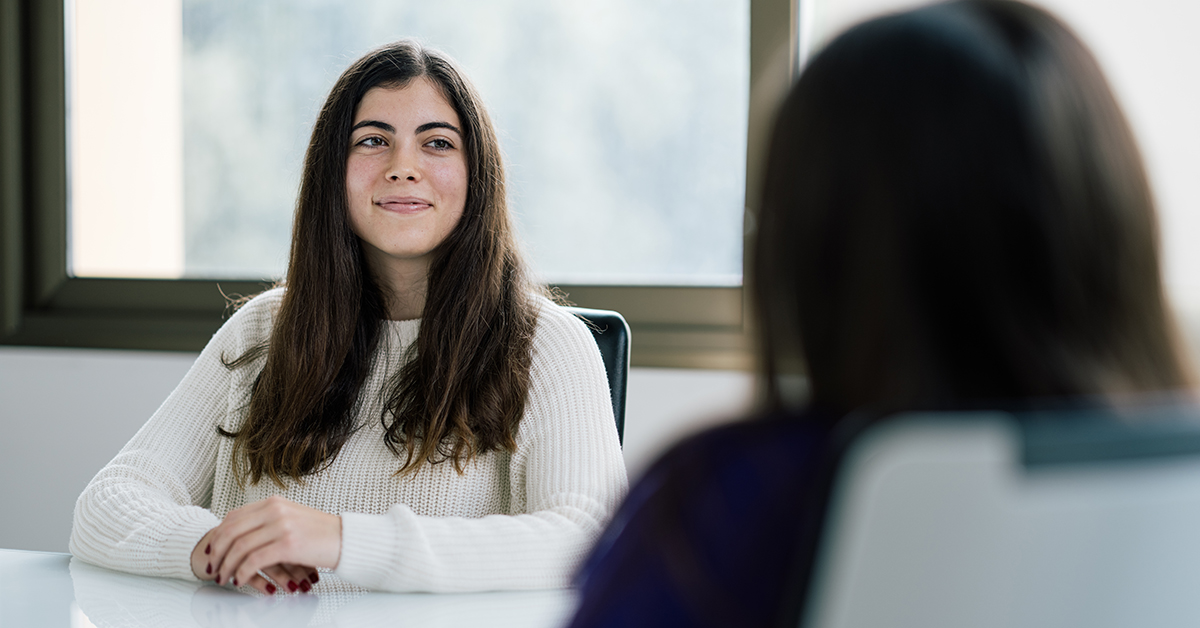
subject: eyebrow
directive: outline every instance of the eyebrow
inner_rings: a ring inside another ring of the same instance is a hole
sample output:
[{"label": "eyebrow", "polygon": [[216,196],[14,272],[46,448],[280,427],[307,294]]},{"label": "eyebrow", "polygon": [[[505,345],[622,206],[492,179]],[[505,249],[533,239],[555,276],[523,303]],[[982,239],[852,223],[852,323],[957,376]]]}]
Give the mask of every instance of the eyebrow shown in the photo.
[{"label": "eyebrow", "polygon": [[395,134],[395,128],[391,125],[385,122],[374,120],[363,120],[354,125],[351,130],[352,131],[365,127],[375,127],[389,133]]},{"label": "eyebrow", "polygon": [[[461,136],[462,132],[459,128],[449,123],[440,121],[424,123],[416,128],[414,134],[419,134],[435,128],[443,128],[453,131]],[[350,131],[365,127],[375,127],[389,133],[396,134],[396,128],[385,122],[374,120],[364,120],[355,124]]]},{"label": "eyebrow", "polygon": [[416,128],[415,133],[419,134],[432,129],[439,128],[447,129],[453,131],[461,136],[462,134],[461,130],[457,127],[447,122],[430,122],[421,125]]}]

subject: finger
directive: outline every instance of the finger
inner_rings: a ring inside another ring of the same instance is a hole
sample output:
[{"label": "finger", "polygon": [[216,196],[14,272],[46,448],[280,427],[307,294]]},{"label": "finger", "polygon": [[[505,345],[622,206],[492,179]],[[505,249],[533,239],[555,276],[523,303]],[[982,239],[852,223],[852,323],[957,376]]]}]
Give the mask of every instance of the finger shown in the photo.
[{"label": "finger", "polygon": [[[238,581],[247,580],[261,570],[284,563],[296,555],[304,541],[295,531],[295,526],[291,522],[278,520],[251,531],[241,537],[232,545],[221,569],[221,575]],[[297,566],[297,570],[301,572],[296,583],[301,591],[307,592],[311,587],[311,575],[307,576],[303,575],[307,569],[310,574],[316,570],[303,566]]]},{"label": "finger", "polygon": [[306,577],[310,583],[314,585],[318,583],[320,579],[319,576],[318,571],[315,567],[299,566],[297,567],[301,569],[306,573]]},{"label": "finger", "polygon": [[302,565],[292,564],[287,564],[283,565],[290,574],[290,577],[295,588],[289,585],[289,591],[307,591],[306,583],[309,585],[316,583],[309,578],[309,574],[315,573],[315,568]]},{"label": "finger", "polygon": [[[270,566],[277,565],[278,561],[273,557],[280,553],[277,542],[269,542],[246,555],[231,577],[234,583],[248,582],[257,577]],[[300,590],[306,590],[301,582]]]},{"label": "finger", "polygon": [[213,568],[210,561],[212,530],[210,530],[198,541],[191,554],[191,565],[193,573],[197,578],[203,581],[213,580]]},{"label": "finger", "polygon": [[212,536],[210,546],[209,565],[219,585],[230,576],[233,569],[227,568],[225,563],[229,560],[228,554],[234,543],[248,534],[260,528],[271,521],[273,516],[272,510],[263,507],[270,500],[264,500],[230,512],[222,522],[211,532]]},{"label": "finger", "polygon": [[282,562],[277,547],[274,554],[265,554],[260,551],[276,543],[276,535],[266,525],[248,531],[232,542],[221,562],[217,572],[218,582],[231,581],[246,581],[262,568]]},{"label": "finger", "polygon": [[306,593],[310,591],[312,587],[319,579],[316,574],[316,569],[305,567],[300,569],[303,572],[307,572],[307,575],[301,575],[298,581],[301,591]]},{"label": "finger", "polygon": [[277,589],[276,585],[270,582],[261,575],[256,573],[241,584],[251,587],[268,596],[276,594]]},{"label": "finger", "polygon": [[308,580],[309,587],[320,579],[314,566],[335,567],[340,553],[341,525],[340,517],[292,502],[281,497],[274,496],[238,510],[226,518],[215,534],[213,566],[217,574],[218,583],[235,578],[249,578],[260,569],[280,563],[299,564],[307,571],[306,575],[296,574],[298,589],[305,590],[304,579]]},{"label": "finger", "polygon": [[292,572],[289,565],[277,564],[262,569],[262,573],[272,580],[278,585],[279,589],[290,593],[294,593],[300,590],[298,581],[296,577]]}]

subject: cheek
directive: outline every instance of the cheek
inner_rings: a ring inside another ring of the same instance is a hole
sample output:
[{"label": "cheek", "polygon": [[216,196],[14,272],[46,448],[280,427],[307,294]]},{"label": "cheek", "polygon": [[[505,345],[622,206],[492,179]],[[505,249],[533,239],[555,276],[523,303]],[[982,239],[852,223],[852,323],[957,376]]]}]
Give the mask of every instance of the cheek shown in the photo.
[{"label": "cheek", "polygon": [[459,163],[448,163],[438,165],[430,174],[435,180],[440,193],[446,200],[454,200],[459,206],[460,212],[465,202],[467,191],[467,176],[465,164]]},{"label": "cheek", "polygon": [[455,200],[455,209],[449,220],[446,230],[447,235],[455,229],[460,221],[464,212],[468,189],[465,164],[446,172],[445,185],[448,190],[452,190],[448,196],[452,196]]},{"label": "cheek", "polygon": [[369,214],[369,208],[371,201],[371,190],[367,184],[368,176],[362,163],[357,164],[352,161],[347,164],[346,181],[346,195],[348,218],[352,232],[362,238],[366,221]]},{"label": "cheek", "polygon": [[366,165],[361,163],[357,160],[350,159],[347,164],[346,179],[347,198],[353,208],[357,201],[361,200],[364,194],[369,194],[367,183],[369,176]]}]

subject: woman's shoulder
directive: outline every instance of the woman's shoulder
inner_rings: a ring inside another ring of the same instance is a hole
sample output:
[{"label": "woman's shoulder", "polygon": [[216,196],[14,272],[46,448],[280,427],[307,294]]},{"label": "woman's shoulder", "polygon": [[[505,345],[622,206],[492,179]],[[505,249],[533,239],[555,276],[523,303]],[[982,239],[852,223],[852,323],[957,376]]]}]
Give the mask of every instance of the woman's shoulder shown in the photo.
[{"label": "woman's shoulder", "polygon": [[539,328],[545,327],[551,329],[566,327],[585,329],[583,322],[568,309],[542,294],[533,294],[529,300],[537,314],[537,319]]},{"label": "woman's shoulder", "polygon": [[[631,600],[643,600],[652,607],[695,623],[698,605],[692,594],[704,590],[715,592],[712,601],[722,608],[738,609],[747,625],[766,624],[791,563],[792,549],[801,539],[803,514],[819,507],[820,468],[833,421],[819,411],[805,410],[760,414],[701,432],[674,445],[639,480],[579,574],[583,598],[581,614],[603,619],[618,617]],[[691,575],[687,583],[677,580],[682,567]]]},{"label": "woman's shoulder", "polygon": [[281,285],[266,290],[241,301],[236,310],[239,313],[243,312],[264,313],[273,317],[281,304],[287,288]]},{"label": "woman's shoulder", "polygon": [[819,471],[829,444],[834,419],[819,411],[801,410],[757,414],[703,431],[680,441],[653,463],[633,491],[645,493],[645,499],[656,493],[673,494],[684,501],[705,502],[715,497],[721,500],[770,500],[772,495],[791,492],[807,485]]},{"label": "woman's shoulder", "polygon": [[752,500],[756,496],[767,499],[806,484],[813,478],[830,438],[833,420],[822,412],[803,410],[752,415],[743,419],[708,429],[682,440],[657,459],[632,489],[629,501],[634,510],[640,509],[638,503],[656,500],[667,494],[682,510],[716,500]]},{"label": "woman's shoulder", "polygon": [[231,341],[238,346],[239,350],[244,350],[268,340],[283,299],[286,289],[281,286],[264,291],[241,303],[219,331],[218,335],[232,336]]},{"label": "woman's shoulder", "polygon": [[532,305],[537,314],[537,321],[534,333],[534,346],[536,351],[565,350],[571,351],[582,349],[590,351],[595,348],[595,342],[586,324],[578,317],[565,307],[554,302],[545,296],[538,294],[531,298]]},{"label": "woman's shoulder", "polygon": [[705,430],[682,440],[665,453],[653,467],[651,472],[667,473],[694,460],[705,460],[710,468],[720,467],[743,458],[767,458],[795,462],[803,461],[802,451],[820,446],[825,442],[836,418],[821,411],[809,408],[801,410],[785,410],[757,414]]}]

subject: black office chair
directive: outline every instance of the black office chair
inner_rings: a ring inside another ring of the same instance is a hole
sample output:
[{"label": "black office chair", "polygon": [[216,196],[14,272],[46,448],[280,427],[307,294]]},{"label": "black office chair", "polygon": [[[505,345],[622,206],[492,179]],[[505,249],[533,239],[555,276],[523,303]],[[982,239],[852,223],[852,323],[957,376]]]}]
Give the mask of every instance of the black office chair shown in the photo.
[{"label": "black office chair", "polygon": [[1102,628],[1124,626],[1200,626],[1200,411],[1191,405],[1142,407],[1134,410],[1081,410],[1012,414],[1003,412],[915,413],[880,422],[852,441],[836,475],[825,526],[800,624],[809,628],[970,626],[974,628],[1029,626]]},{"label": "black office chair", "polygon": [[630,332],[628,324],[620,314],[614,311],[572,307],[565,308],[588,325],[599,348],[607,375],[613,409],[619,440],[623,445],[623,434],[626,391],[630,358]]}]

